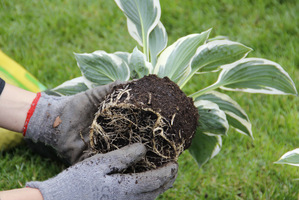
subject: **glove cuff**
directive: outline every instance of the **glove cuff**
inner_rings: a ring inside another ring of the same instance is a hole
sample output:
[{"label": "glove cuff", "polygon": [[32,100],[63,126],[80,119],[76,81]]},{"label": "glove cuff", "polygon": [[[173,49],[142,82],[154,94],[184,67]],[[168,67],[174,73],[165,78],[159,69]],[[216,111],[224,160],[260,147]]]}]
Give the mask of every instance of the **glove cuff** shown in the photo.
[{"label": "glove cuff", "polygon": [[41,95],[40,91],[36,96],[32,103],[30,108],[28,112],[27,111],[27,116],[24,124],[23,131],[23,136],[27,135],[26,134],[29,122],[35,110],[37,104],[41,96]]},{"label": "glove cuff", "polygon": [[[74,200],[89,199],[93,199],[92,197],[88,196],[83,197],[82,194],[86,193],[86,191],[89,196],[91,193],[91,191],[88,191],[91,189],[91,185],[88,185],[88,183],[84,175],[71,172],[70,174],[70,170],[66,169],[56,176],[49,179],[41,182],[39,181],[35,181],[27,182],[25,186],[26,187],[35,188],[39,190],[42,195],[44,200]],[[81,168],[76,168],[76,171],[82,172],[81,171],[82,166]],[[87,177],[91,177],[90,175]],[[83,181],[82,179],[83,176]],[[84,184],[81,183],[86,183]]]},{"label": "glove cuff", "polygon": [[52,183],[52,179],[49,179],[49,180],[42,182],[37,181],[29,182],[26,183],[25,187],[38,189],[42,195],[44,200],[50,200],[61,199],[62,195],[63,197],[63,192],[62,188],[58,188],[56,187],[57,183]]},{"label": "glove cuff", "polygon": [[53,134],[57,131],[57,126],[53,126],[53,122],[54,123],[56,118],[61,115],[63,106],[67,104],[67,98],[63,97],[56,97],[48,95],[42,92],[40,97],[38,101],[35,105],[35,109],[33,109],[33,113],[28,122],[28,127],[26,133],[25,139],[30,139],[34,142],[41,142],[46,144],[47,145],[54,143],[52,142],[57,142],[55,136],[56,138],[57,134]]}]

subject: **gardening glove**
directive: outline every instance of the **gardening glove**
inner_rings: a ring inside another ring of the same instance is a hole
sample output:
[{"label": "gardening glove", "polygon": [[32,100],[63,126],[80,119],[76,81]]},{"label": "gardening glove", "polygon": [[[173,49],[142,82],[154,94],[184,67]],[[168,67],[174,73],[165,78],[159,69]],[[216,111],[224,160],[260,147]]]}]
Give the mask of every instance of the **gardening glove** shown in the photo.
[{"label": "gardening glove", "polygon": [[[25,139],[32,141],[31,145],[33,149],[38,150],[42,155],[45,147],[48,151],[47,145],[54,149],[55,153],[57,153],[59,158],[67,164],[73,164],[82,160],[88,156],[86,151],[88,147],[89,139],[89,127],[92,123],[94,116],[98,109],[99,104],[103,101],[106,95],[112,92],[113,87],[122,83],[117,81],[107,85],[101,86],[70,96],[59,97],[48,95],[44,92],[38,94],[32,105],[25,122],[24,131]],[[30,118],[30,112],[32,115]]]},{"label": "gardening glove", "polygon": [[43,182],[30,182],[26,184],[27,187],[36,188],[40,191],[44,199],[45,200],[55,200],[59,199],[68,200],[90,200],[103,199],[120,200],[124,199],[129,200],[143,200],[154,199],[160,194],[170,188],[175,181],[178,169],[178,165],[175,163],[170,163],[157,169],[140,173],[124,174],[119,173],[144,157],[146,153],[146,149],[144,145],[139,143],[136,143],[105,154],[98,154],[83,161],[65,170],[55,177]]}]

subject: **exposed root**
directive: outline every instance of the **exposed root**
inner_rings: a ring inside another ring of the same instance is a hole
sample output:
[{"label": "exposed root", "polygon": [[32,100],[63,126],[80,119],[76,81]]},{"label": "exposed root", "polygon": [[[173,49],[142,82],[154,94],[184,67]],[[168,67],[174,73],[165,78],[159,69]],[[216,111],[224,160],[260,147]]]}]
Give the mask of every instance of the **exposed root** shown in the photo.
[{"label": "exposed root", "polygon": [[[106,153],[130,144],[139,142],[144,143],[148,150],[148,152],[145,159],[134,167],[140,167],[146,170],[155,168],[171,160],[177,160],[179,155],[184,151],[184,141],[180,144],[175,144],[173,138],[178,136],[165,134],[167,132],[172,128],[176,114],[173,115],[171,121],[169,121],[159,113],[149,108],[145,108],[141,105],[135,105],[128,103],[130,99],[130,89],[126,88],[116,90],[107,97],[105,101],[100,104],[99,111],[95,114],[95,118],[91,126],[90,137],[91,155],[98,153]],[[151,92],[149,96],[147,104],[151,104]],[[157,160],[161,160],[158,166],[157,164]]]}]

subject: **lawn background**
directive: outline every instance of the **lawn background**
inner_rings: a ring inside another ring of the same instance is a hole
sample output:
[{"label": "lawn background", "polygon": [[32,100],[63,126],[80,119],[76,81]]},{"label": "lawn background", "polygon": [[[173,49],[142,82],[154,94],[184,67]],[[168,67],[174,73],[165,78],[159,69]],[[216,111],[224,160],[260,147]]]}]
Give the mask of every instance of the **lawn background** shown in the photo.
[{"label": "lawn background", "polygon": [[[299,117],[298,98],[291,96],[273,96],[226,92],[236,100],[247,113],[253,124],[253,132],[255,141],[230,129],[228,136],[223,138],[223,148],[219,154],[199,170],[187,151],[179,159],[180,170],[173,188],[158,198],[161,199],[299,199],[299,176],[299,168],[290,166],[273,164],[282,154],[299,146],[299,136],[298,127]],[[23,66],[50,89],[67,80],[80,76],[73,53],[92,52],[96,50],[104,50],[108,52],[123,51],[131,52],[137,43],[129,36],[126,26],[126,19],[112,0],[90,0],[86,1],[74,0],[55,0],[49,1],[27,0],[0,0],[0,49]],[[186,34],[197,33],[213,28],[211,37],[218,35],[228,36],[231,40],[240,42],[254,49],[248,57],[258,57],[270,59],[281,64],[294,80],[298,91],[299,81],[299,58],[298,54],[299,38],[299,4],[294,0],[241,0],[161,0],[162,14],[161,20],[167,29],[170,44]],[[23,145],[8,152],[0,153],[0,190],[23,187],[26,182],[32,180],[45,180],[60,172],[65,167],[61,163],[40,157]],[[196,76],[184,90],[188,93],[197,90],[215,81],[215,75]]]}]

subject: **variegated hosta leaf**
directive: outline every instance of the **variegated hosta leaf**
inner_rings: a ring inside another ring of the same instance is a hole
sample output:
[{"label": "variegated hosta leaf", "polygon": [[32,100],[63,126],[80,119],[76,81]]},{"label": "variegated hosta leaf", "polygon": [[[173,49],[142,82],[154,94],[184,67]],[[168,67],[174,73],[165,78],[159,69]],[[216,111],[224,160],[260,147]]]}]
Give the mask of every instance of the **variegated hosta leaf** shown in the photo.
[{"label": "variegated hosta leaf", "polygon": [[197,108],[198,109],[199,117],[198,131],[199,131],[206,134],[213,135],[226,135],[229,127],[228,121],[227,121],[225,113],[220,109],[218,105],[210,101],[206,100],[198,100],[194,102],[194,104]]},{"label": "variegated hosta leaf", "polygon": [[297,95],[297,91],[294,83],[286,71],[278,64],[274,62],[265,59],[257,58],[245,58],[233,63],[228,65],[222,66],[222,70],[218,77],[217,82],[189,96],[195,98],[209,91],[219,88],[226,90],[233,91],[239,91],[253,93],[276,94],[280,94],[285,95],[290,94]]},{"label": "variegated hosta leaf", "polygon": [[130,71],[128,65],[119,57],[113,54],[109,54],[104,51],[96,51],[92,53],[75,54],[76,59],[79,67],[84,77],[88,80],[98,85],[104,85],[113,82],[117,80],[125,81],[129,80],[130,75]]},{"label": "variegated hosta leaf", "polygon": [[230,39],[226,36],[219,35],[212,38],[210,38],[206,41],[209,42],[210,42],[218,40],[226,40]]},{"label": "variegated hosta leaf", "polygon": [[158,23],[158,24],[150,34],[149,39],[149,45],[151,61],[152,65],[155,66],[157,59],[158,54],[167,46],[168,38],[167,33],[165,28],[161,22]]},{"label": "variegated hosta leaf", "polygon": [[241,59],[247,56],[247,55],[252,49],[243,45],[243,44],[237,42],[233,42],[228,40],[217,40],[205,44],[199,47],[194,57],[191,62],[191,65],[192,71],[201,72],[211,72],[218,71],[220,66],[227,64],[229,64]]},{"label": "variegated hosta leaf", "polygon": [[118,51],[113,54],[119,57],[128,65],[129,65],[129,59],[130,53],[126,52],[122,52]]},{"label": "variegated hosta leaf", "polygon": [[239,104],[232,99],[227,95],[219,92],[213,91],[204,94],[196,98],[195,97],[195,101],[202,100],[207,100],[217,104],[221,110],[225,112],[228,123],[233,127],[239,132],[246,135],[253,137],[251,128],[252,126],[250,121],[247,115],[243,109],[239,106]]},{"label": "variegated hosta leaf", "polygon": [[287,164],[295,166],[299,166],[299,148],[297,148],[293,150],[286,153],[277,161],[274,163],[281,164]]},{"label": "variegated hosta leaf", "polygon": [[131,79],[141,78],[151,73],[153,68],[151,64],[152,63],[147,62],[144,54],[138,50],[137,46],[136,48],[134,48],[133,52],[130,56],[129,59],[129,63],[130,73]]},{"label": "variegated hosta leaf", "polygon": [[84,82],[84,77],[78,77],[71,80],[65,82],[53,89],[51,90],[53,91],[60,94],[61,95],[73,95],[83,91],[87,90],[88,88]]},{"label": "variegated hosta leaf", "polygon": [[221,136],[213,136],[207,135],[199,131],[197,131],[193,139],[192,138],[192,143],[188,150],[197,163],[200,168],[203,165],[211,159],[216,155],[218,154],[221,149],[222,145],[222,140]]},{"label": "variegated hosta leaf", "polygon": [[221,86],[221,89],[235,91],[240,91],[252,93],[278,94],[297,94],[296,88],[293,81],[285,70],[278,64],[274,62],[265,59],[255,58],[246,58],[234,63],[222,67],[223,69],[220,74],[216,83]]},{"label": "variegated hosta leaf", "polygon": [[208,37],[211,29],[200,34],[192,34],[181,38],[174,43],[170,46],[165,49],[160,55],[158,59],[157,63],[154,69],[154,73],[161,77],[167,76],[173,81],[177,83],[182,77],[188,69],[188,65],[191,59],[194,55],[197,49],[200,45],[204,44]]},{"label": "variegated hosta leaf", "polygon": [[227,40],[214,40],[216,41],[209,42],[199,47],[196,52],[190,63],[191,68],[191,72],[187,77],[180,85],[182,88],[194,74],[198,72],[202,73],[209,72],[213,72],[218,71],[221,66],[235,62],[247,56],[247,55],[252,49],[247,47],[240,43]]},{"label": "variegated hosta leaf", "polygon": [[127,24],[130,35],[142,46],[144,47],[144,52],[147,58],[149,58],[148,46],[149,40],[149,36],[150,32],[154,29],[160,20],[161,14],[161,9],[160,5],[159,0],[133,0],[135,1],[129,0],[115,0],[116,3],[122,11],[123,11],[127,18]]}]

